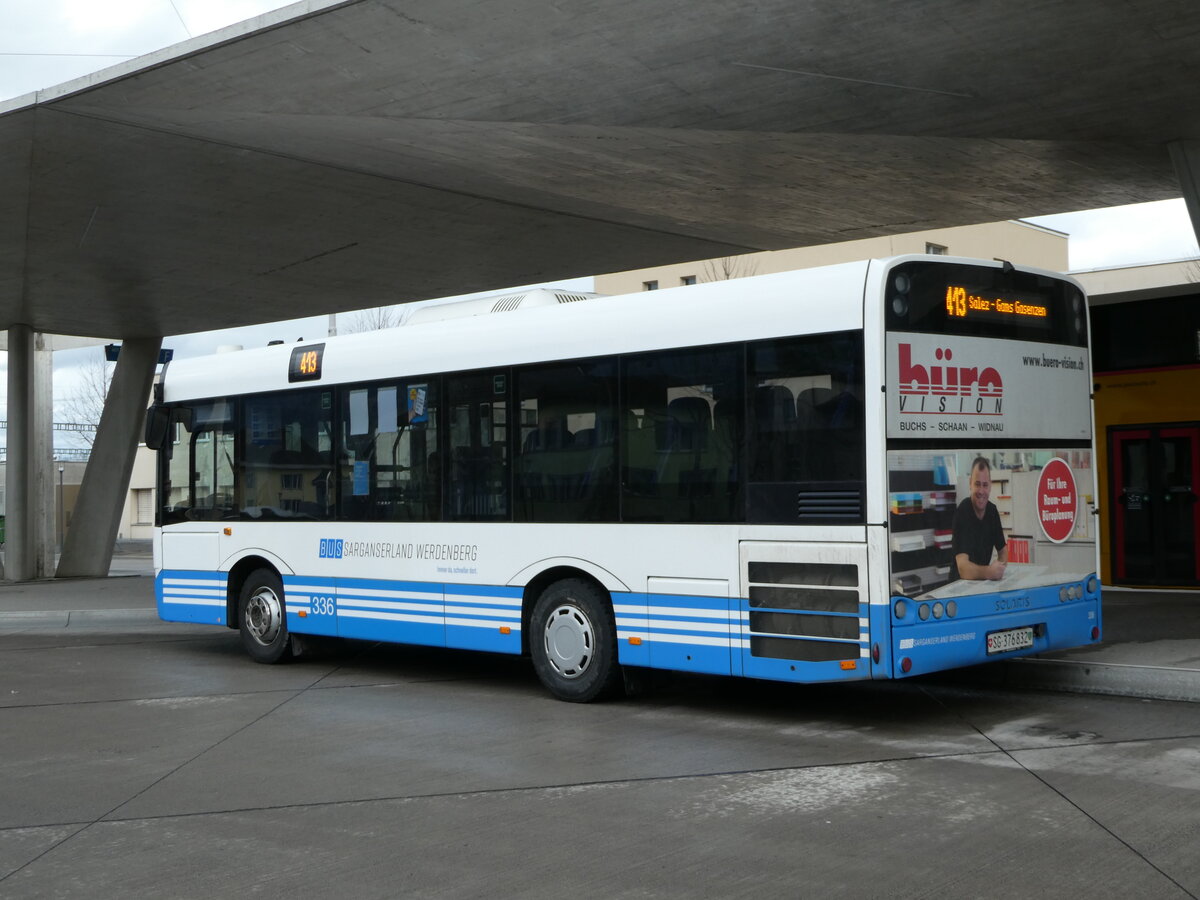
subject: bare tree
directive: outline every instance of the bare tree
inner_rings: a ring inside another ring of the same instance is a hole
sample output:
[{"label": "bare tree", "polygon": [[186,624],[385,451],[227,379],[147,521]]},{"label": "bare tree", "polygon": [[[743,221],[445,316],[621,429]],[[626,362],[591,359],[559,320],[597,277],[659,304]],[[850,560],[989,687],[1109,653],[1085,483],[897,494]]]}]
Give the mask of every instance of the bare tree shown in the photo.
[{"label": "bare tree", "polygon": [[341,333],[353,333],[380,330],[399,326],[403,324],[411,313],[411,309],[404,305],[372,308],[357,311],[348,327],[341,329]]},{"label": "bare tree", "polygon": [[[88,354],[86,360],[77,370],[78,375],[74,388],[66,397],[57,416],[65,423],[95,427],[99,423],[111,384],[114,366],[105,360],[103,348],[96,348],[96,352]],[[95,430],[78,429],[78,435],[91,448],[95,437]]]},{"label": "bare tree", "polygon": [[705,261],[703,270],[704,274],[703,281],[708,282],[754,276],[757,272],[758,262],[749,256],[744,255],[713,259]]}]

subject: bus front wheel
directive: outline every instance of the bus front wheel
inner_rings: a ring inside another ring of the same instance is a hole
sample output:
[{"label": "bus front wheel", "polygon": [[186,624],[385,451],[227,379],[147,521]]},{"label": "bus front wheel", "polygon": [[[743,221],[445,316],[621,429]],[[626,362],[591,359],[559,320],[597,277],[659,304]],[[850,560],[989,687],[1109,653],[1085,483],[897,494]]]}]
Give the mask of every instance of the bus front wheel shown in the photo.
[{"label": "bus front wheel", "polygon": [[616,628],[612,610],[604,591],[581,579],[568,579],[551,584],[536,601],[530,624],[530,650],[535,671],[542,682],[555,697],[572,702],[587,702],[615,694],[622,681],[617,656]]},{"label": "bus front wheel", "polygon": [[239,629],[243,645],[250,657],[257,662],[270,664],[284,660],[291,655],[290,641],[287,630],[283,588],[281,580],[274,572],[264,569],[260,569],[251,573],[242,586],[239,599]]}]

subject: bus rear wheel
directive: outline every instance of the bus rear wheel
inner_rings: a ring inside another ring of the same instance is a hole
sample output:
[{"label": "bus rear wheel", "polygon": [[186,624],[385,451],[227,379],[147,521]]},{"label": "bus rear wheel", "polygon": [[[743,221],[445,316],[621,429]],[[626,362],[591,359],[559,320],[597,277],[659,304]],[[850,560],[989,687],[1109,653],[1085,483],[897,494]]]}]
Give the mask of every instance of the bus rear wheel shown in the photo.
[{"label": "bus rear wheel", "polygon": [[622,683],[621,670],[617,660],[617,642],[614,616],[606,594],[590,583],[580,579],[568,579],[551,584],[539,597],[534,608],[530,625],[530,650],[535,671],[545,687],[557,698],[572,702],[588,702],[613,695]]},{"label": "bus rear wheel", "polygon": [[268,664],[279,662],[291,657],[291,647],[286,624],[286,612],[282,582],[278,575],[267,569],[258,569],[251,573],[243,583],[239,598],[239,630],[243,645],[250,657],[257,662]]}]

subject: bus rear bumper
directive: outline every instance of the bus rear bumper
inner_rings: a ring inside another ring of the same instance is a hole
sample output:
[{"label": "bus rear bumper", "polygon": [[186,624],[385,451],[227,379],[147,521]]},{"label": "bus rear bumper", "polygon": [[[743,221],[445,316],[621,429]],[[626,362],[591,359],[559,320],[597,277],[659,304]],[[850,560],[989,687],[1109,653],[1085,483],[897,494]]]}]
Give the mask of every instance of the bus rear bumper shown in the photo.
[{"label": "bus rear bumper", "polygon": [[1101,607],[1099,595],[1058,603],[1057,587],[1053,589],[1054,605],[1033,603],[1025,609],[898,626],[892,632],[892,677],[901,678],[994,661],[1036,655],[1054,651],[1099,643],[1102,638]]}]

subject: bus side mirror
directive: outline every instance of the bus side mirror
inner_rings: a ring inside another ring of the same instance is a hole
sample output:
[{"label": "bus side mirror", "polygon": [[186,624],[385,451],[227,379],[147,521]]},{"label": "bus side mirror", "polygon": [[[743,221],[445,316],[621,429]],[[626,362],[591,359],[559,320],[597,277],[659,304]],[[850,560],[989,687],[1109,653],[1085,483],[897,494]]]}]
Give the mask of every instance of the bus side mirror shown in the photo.
[{"label": "bus side mirror", "polygon": [[160,451],[166,447],[170,431],[171,418],[169,409],[160,405],[156,404],[147,409],[144,438],[146,446],[153,450]]}]

